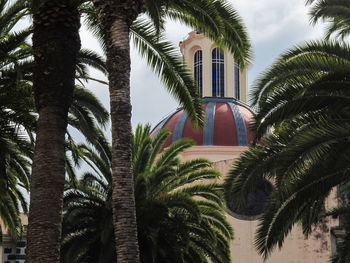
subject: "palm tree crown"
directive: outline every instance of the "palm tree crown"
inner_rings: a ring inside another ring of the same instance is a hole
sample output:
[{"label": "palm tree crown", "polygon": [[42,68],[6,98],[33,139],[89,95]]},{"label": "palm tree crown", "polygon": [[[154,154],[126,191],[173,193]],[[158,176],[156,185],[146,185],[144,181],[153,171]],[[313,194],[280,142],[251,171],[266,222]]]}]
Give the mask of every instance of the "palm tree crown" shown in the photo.
[{"label": "palm tree crown", "polygon": [[[221,186],[213,181],[200,184],[200,180],[216,179],[219,175],[207,160],[199,159],[183,162],[178,159],[178,154],[191,146],[192,142],[185,140],[175,143],[159,155],[158,154],[169,132],[164,130],[160,131],[155,138],[150,139],[150,126],[143,128],[138,125],[133,140],[133,166],[140,256],[142,262],[210,262],[230,262],[229,243],[233,236],[232,230],[224,215],[223,202],[221,194]],[[71,186],[66,189],[64,211],[64,235],[62,249],[63,262],[70,262],[73,258],[80,262],[115,262],[115,257],[111,203],[112,188],[111,173],[111,155],[109,145],[102,139],[95,150],[81,144],[81,149],[96,171],[85,173],[79,182],[77,189]]]},{"label": "palm tree crown", "polygon": [[[349,101],[350,47],[347,43],[330,40],[308,42],[303,45],[292,48],[281,56],[255,83],[252,90],[252,102],[258,110],[251,127],[256,134],[256,144],[240,157],[225,182],[227,197],[240,205],[245,206],[247,196],[254,186],[266,178],[272,179],[275,188],[266,206],[257,231],[255,244],[259,252],[266,258],[276,246],[281,247],[285,238],[289,233],[296,222],[301,222],[304,234],[309,236],[315,223],[321,222],[328,213],[325,207],[325,202],[334,187],[349,183],[349,147]],[[348,5],[347,1],[316,1],[311,13],[315,22],[321,18],[333,19],[334,23],[341,22],[328,33],[348,34],[343,29],[344,20],[337,19],[337,12],[331,12],[326,6],[341,4]],[[345,257],[348,253],[340,247],[339,257],[335,257],[333,262],[347,262]],[[273,127],[273,134],[266,134],[266,129]]]},{"label": "palm tree crown", "polygon": [[312,4],[312,7],[310,11],[311,18],[311,22],[314,24],[321,20],[328,22],[328,26],[326,29],[326,38],[329,39],[333,35],[339,39],[343,39],[350,34],[350,23],[349,19],[350,9],[350,5],[349,1],[343,0],[307,0],[307,4]]}]

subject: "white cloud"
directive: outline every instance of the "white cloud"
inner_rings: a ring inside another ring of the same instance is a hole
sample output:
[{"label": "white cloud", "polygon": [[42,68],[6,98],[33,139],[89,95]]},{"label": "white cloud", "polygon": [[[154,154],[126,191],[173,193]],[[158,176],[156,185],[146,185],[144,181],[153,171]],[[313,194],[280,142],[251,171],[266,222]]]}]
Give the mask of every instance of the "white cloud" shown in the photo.
[{"label": "white cloud", "polygon": [[258,44],[262,42],[267,42],[272,38],[284,32],[294,33],[296,28],[302,31],[318,31],[311,28],[309,24],[309,18],[307,14],[309,8],[304,5],[303,1],[297,0],[290,0],[286,1],[276,0],[249,1],[241,0],[231,0],[231,2],[243,18],[249,31],[252,41]]}]

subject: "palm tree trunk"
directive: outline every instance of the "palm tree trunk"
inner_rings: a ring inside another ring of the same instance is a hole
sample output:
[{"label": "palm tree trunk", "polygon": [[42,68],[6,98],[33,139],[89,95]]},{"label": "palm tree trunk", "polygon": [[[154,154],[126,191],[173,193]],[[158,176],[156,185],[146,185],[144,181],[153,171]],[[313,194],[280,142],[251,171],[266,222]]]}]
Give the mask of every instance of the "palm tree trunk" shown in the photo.
[{"label": "palm tree trunk", "polygon": [[72,100],[74,87],[76,56],[80,48],[80,39],[79,35],[80,17],[78,10],[68,4],[68,0],[59,0],[55,1],[45,1],[39,7],[34,16],[33,46],[35,61],[33,82],[36,105],[39,115],[36,131],[36,142],[33,161],[30,191],[30,205],[28,234],[27,263],[45,262],[50,263],[59,263],[59,254],[61,231],[63,194],[65,178],[65,136],[67,124],[68,110]]},{"label": "palm tree trunk", "polygon": [[137,236],[137,231],[136,214],[133,183],[131,148],[132,131],[131,130],[131,112],[130,89],[130,51],[129,30],[130,26],[144,7],[144,3],[142,0],[114,1],[93,0],[102,26],[107,33],[107,68],[109,75],[110,104],[111,112],[112,134],[112,158],[113,206],[114,230],[116,241],[117,262],[128,263],[135,262],[139,262],[139,250]]}]

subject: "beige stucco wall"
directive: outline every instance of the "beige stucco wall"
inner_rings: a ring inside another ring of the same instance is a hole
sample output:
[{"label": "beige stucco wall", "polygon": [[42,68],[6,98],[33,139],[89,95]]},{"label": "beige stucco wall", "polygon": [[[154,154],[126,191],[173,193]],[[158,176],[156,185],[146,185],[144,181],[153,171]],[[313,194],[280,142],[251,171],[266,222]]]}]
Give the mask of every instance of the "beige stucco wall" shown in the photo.
[{"label": "beige stucco wall", "polygon": [[[212,97],[212,68],[211,57],[212,51],[216,46],[212,41],[207,38],[202,34],[198,34],[194,31],[189,33],[189,37],[185,40],[180,43],[180,49],[185,61],[193,74],[194,53],[201,48],[203,56],[203,97]],[[225,69],[225,97],[234,97],[234,61],[233,57],[230,53],[227,48],[224,49]],[[248,95],[248,77],[247,70],[240,71],[240,100],[247,103]]]},{"label": "beige stucco wall", "polygon": [[[28,215],[23,213],[20,214],[20,219],[22,224],[25,229],[27,228],[28,224]],[[2,234],[5,236],[9,235],[8,234],[8,230],[5,226],[1,219],[0,220],[0,225],[2,230]]]},{"label": "beige stucco wall", "polygon": [[[308,239],[305,239],[300,226],[295,226],[284,242],[282,250],[276,249],[265,263],[325,263],[329,261],[331,250],[331,244],[330,229],[338,224],[337,220],[330,219],[329,221],[317,227]],[[250,221],[248,220],[241,220],[234,217],[232,213],[228,211],[226,215],[234,230],[235,237],[231,244],[231,254],[233,263],[262,263],[264,262],[261,256],[259,256],[254,246],[254,237],[258,222],[257,220]],[[194,146],[182,154],[182,159],[187,160],[200,157],[203,157],[213,161],[213,166],[225,176],[231,168],[234,161],[248,147],[216,146]],[[333,207],[336,205],[335,200],[335,193],[333,193],[331,198],[327,200],[327,207]]]}]

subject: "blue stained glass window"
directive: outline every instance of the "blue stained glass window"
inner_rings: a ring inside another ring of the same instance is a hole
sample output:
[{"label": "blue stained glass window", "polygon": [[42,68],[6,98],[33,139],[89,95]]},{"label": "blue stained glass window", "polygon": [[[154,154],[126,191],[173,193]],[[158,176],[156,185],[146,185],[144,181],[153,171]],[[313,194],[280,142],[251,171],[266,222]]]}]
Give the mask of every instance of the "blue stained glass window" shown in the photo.
[{"label": "blue stained glass window", "polygon": [[195,52],[194,57],[194,78],[196,83],[199,88],[200,95],[202,96],[203,90],[203,73],[202,66],[203,62],[202,55],[202,50],[199,50]]},{"label": "blue stained glass window", "polygon": [[224,70],[224,53],[218,48],[214,48],[212,52],[212,96],[215,97],[224,97],[225,95],[225,90],[224,85],[225,87]]},{"label": "blue stained glass window", "polygon": [[241,99],[240,98],[240,70],[238,64],[235,63],[234,68],[234,95],[237,100]]}]

